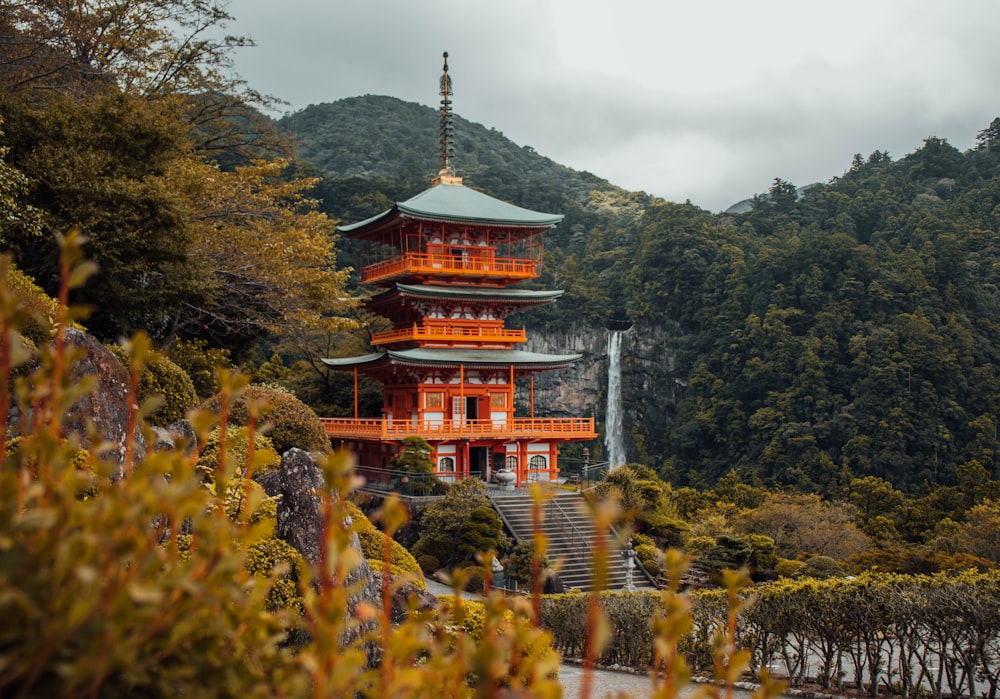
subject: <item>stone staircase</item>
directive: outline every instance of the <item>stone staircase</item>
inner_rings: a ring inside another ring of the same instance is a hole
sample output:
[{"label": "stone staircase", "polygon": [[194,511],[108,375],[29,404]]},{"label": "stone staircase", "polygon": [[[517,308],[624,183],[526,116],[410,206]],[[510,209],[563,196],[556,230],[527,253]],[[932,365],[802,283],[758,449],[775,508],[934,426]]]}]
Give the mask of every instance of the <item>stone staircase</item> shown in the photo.
[{"label": "stone staircase", "polygon": [[[559,575],[567,591],[574,588],[588,592],[592,587],[592,571],[593,549],[597,534],[583,495],[578,493],[564,493],[554,497],[545,505],[542,529],[548,538],[548,557],[551,564],[561,560]],[[489,497],[511,534],[519,541],[532,539],[532,498],[523,492],[500,494],[491,491]],[[609,536],[608,544],[617,547],[610,553],[607,588],[611,590],[622,589],[626,583],[626,562],[615,542]],[[639,589],[656,589],[654,585],[637,563],[632,574],[632,584]]]}]

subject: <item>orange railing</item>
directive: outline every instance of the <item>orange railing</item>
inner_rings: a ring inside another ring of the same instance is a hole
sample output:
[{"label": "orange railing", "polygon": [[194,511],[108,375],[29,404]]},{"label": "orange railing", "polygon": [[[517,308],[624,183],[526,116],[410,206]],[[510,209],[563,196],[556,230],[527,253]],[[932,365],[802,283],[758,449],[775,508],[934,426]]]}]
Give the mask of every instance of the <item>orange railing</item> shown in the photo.
[{"label": "orange railing", "polygon": [[362,282],[370,283],[405,274],[423,276],[443,275],[509,279],[514,280],[529,279],[538,276],[538,261],[522,258],[483,258],[479,259],[459,256],[419,253],[406,253],[399,256],[363,267],[361,271]]},{"label": "orange railing", "polygon": [[394,440],[415,435],[430,439],[500,439],[515,438],[581,440],[596,438],[593,418],[515,418],[507,421],[493,420],[389,420],[378,418],[322,418],[327,435],[332,438],[348,439],[353,438]]},{"label": "orange railing", "polygon": [[526,330],[508,329],[502,327],[502,323],[494,323],[492,327],[474,324],[442,323],[425,322],[421,325],[372,334],[371,345],[378,345],[403,341],[442,342],[466,342],[473,341],[479,343],[526,343]]}]

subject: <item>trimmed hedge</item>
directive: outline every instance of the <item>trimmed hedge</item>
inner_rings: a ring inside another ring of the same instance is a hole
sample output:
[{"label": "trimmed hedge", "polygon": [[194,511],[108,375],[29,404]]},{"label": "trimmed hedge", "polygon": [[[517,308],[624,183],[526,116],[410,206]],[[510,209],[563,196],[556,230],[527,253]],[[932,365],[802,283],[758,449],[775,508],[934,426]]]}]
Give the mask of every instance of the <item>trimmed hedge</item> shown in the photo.
[{"label": "trimmed hedge", "polygon": [[[739,615],[737,634],[743,648],[750,652],[753,670],[783,664],[794,687],[813,681],[826,688],[844,688],[843,674],[853,675],[857,687],[873,696],[890,683],[913,697],[926,690],[934,696],[996,696],[1000,689],[1000,571],[912,576],[893,574],[863,574],[857,578],[787,579],[760,584],[745,593],[749,606]],[[652,660],[653,640],[648,621],[664,607],[659,592],[602,592],[599,601],[608,621],[611,639],[599,662],[648,668]],[[711,671],[713,663],[713,634],[726,623],[726,591],[716,589],[690,592],[694,626],[680,645],[695,671]],[[553,635],[553,646],[565,656],[580,657],[583,653],[588,594],[570,593],[543,597],[540,623]]]}]

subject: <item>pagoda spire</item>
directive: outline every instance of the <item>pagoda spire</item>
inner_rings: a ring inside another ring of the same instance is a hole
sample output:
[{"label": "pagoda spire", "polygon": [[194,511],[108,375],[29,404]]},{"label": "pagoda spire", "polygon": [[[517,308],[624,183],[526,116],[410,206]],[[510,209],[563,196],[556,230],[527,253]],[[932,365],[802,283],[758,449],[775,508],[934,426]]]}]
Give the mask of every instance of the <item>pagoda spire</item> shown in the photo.
[{"label": "pagoda spire", "polygon": [[451,106],[452,81],[448,71],[448,52],[443,52],[443,73],[440,79],[440,93],[441,97],[439,134],[440,138],[440,144],[439,153],[442,161],[442,165],[437,177],[433,181],[434,185],[441,184],[462,185],[462,178],[456,176],[451,161],[454,154],[454,131]]}]

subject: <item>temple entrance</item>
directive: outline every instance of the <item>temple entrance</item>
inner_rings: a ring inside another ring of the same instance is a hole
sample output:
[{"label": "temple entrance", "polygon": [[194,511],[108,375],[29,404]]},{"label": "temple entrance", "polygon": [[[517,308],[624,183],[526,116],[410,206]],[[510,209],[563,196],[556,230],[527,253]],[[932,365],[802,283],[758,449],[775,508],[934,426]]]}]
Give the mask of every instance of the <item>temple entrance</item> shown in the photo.
[{"label": "temple entrance", "polygon": [[466,407],[465,416],[467,420],[479,420],[479,410],[478,412],[479,401],[478,397],[466,397]]},{"label": "temple entrance", "polygon": [[469,470],[473,473],[478,473],[479,478],[484,480],[488,479],[489,455],[490,451],[488,447],[469,447]]}]

